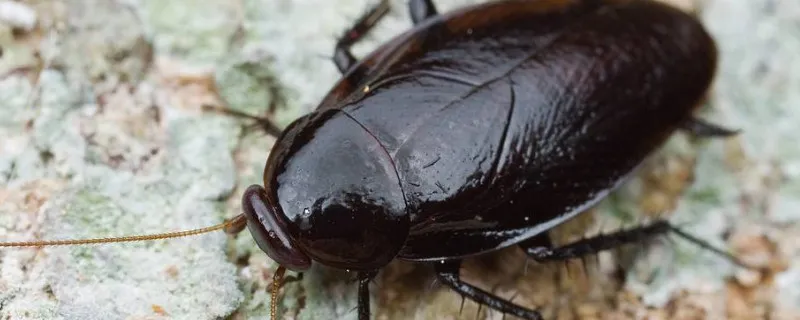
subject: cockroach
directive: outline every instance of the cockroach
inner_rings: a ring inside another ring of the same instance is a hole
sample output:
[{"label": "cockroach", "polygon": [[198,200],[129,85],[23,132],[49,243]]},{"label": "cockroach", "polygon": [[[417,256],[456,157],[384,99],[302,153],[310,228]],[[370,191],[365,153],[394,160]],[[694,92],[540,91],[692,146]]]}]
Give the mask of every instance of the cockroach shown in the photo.
[{"label": "cockroach", "polygon": [[247,227],[259,247],[280,265],[272,293],[276,293],[284,268],[302,273],[314,263],[358,272],[358,319],[370,318],[368,284],[382,267],[397,259],[432,265],[440,282],[473,301],[525,319],[541,319],[541,315],[464,282],[458,277],[462,260],[517,245],[536,261],[562,260],[584,256],[671,232],[721,254],[725,254],[662,220],[645,226],[589,238],[560,247],[553,246],[546,232],[595,205],[623,182],[674,133],[682,130],[701,137],[727,137],[737,132],[698,118],[692,114],[702,103],[715,75],[718,53],[714,41],[695,17],[667,4],[646,0],[506,0],[474,5],[439,14],[432,0],[409,0],[413,28],[391,39],[358,61],[349,49],[389,12],[389,2],[385,0],[366,12],[337,42],[332,60],[343,75],[315,109],[281,130],[268,119],[223,108],[217,110],[255,121],[277,139],[263,169],[264,186],[249,186],[242,198],[243,214],[214,227],[177,233],[106,239],[7,243],[3,246],[78,244],[167,238],[224,229],[233,234]]}]

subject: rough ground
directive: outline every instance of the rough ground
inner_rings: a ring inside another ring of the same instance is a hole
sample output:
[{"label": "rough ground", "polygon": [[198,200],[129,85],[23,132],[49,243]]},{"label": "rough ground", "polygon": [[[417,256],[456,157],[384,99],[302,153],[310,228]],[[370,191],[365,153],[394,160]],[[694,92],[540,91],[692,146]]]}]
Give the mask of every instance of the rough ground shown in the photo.
[{"label": "rough ground", "polygon": [[[261,171],[273,139],[256,134],[242,137],[240,121],[201,111],[203,105],[224,104],[249,112],[271,113],[283,125],[312,108],[339,75],[329,60],[335,37],[372,2],[345,0],[169,0],[1,0],[0,9],[0,241],[112,236],[194,228],[216,223],[239,212],[238,199],[245,186],[260,182]],[[648,217],[669,216],[695,234],[769,271],[762,274],[737,269],[722,259],[677,239],[589,260],[585,270],[580,261],[565,265],[528,265],[516,249],[469,262],[462,275],[471,282],[528,307],[540,307],[547,319],[800,319],[800,147],[795,138],[800,121],[800,64],[794,63],[800,55],[800,2],[793,0],[686,0],[671,2],[698,12],[719,43],[723,60],[705,117],[743,130],[741,135],[729,140],[701,141],[677,134],[649,163],[639,176],[596,209],[555,232],[562,241],[597,232],[597,225],[612,230]],[[182,239],[138,243],[0,250],[0,319],[266,319],[270,279],[275,266],[244,232],[235,238],[216,233]],[[467,301],[459,317],[460,297],[434,283],[430,270],[396,262],[381,274],[372,291],[376,319],[502,319],[502,315]],[[281,319],[355,319],[355,286],[347,273],[317,268],[282,291]],[[357,51],[360,55],[410,26],[403,1],[395,1],[395,11]],[[441,11],[478,0],[436,0]]]}]

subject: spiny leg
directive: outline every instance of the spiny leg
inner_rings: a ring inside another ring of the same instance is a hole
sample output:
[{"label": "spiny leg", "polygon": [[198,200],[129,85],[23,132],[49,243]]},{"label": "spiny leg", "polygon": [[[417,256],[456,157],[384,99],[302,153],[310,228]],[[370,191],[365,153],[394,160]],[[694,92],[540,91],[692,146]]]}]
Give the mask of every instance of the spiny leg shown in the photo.
[{"label": "spiny leg", "polygon": [[[545,252],[549,250],[553,250],[553,243],[548,233],[541,233],[520,243],[520,245],[532,259],[540,263],[547,260],[536,259],[534,255],[540,252]],[[571,278],[572,274],[569,263],[569,259],[563,259],[564,266],[568,276]],[[527,275],[530,260],[526,260],[524,265],[523,274]],[[584,271],[588,270],[587,265],[587,259],[581,259]],[[594,255],[595,260],[598,261],[598,256]],[[530,249],[524,249],[529,247]],[[528,252],[530,250],[533,252]]]},{"label": "spiny leg", "polygon": [[[537,235],[522,242],[520,245],[521,246],[533,248],[552,248],[553,246],[550,237],[546,231]],[[529,260],[526,260],[524,265],[523,274],[527,274]]]},{"label": "spiny leg", "polygon": [[438,14],[436,9],[434,5],[431,0],[409,0],[409,8],[410,14],[412,21],[415,25],[425,20]]},{"label": "spiny leg", "polygon": [[720,255],[734,263],[743,267],[750,268],[735,257],[695,237],[672,225],[667,221],[661,220],[649,225],[623,230],[608,234],[604,234],[581,240],[556,248],[544,245],[540,242],[524,241],[520,245],[530,257],[539,262],[573,259],[615,248],[628,244],[639,243],[671,232],[696,245]]},{"label": "spiny leg", "polygon": [[483,290],[468,284],[460,280],[460,275],[461,260],[454,260],[434,264],[438,279],[442,282],[461,295],[466,297],[482,305],[488,306],[496,310],[516,316],[525,319],[541,320],[542,316],[539,312],[522,307]]},{"label": "spiny leg", "polygon": [[519,246],[523,248],[528,255],[538,262],[543,262],[536,258],[543,255],[547,255],[541,253],[549,250],[553,251],[553,245],[551,239],[547,233],[542,233],[520,243]]},{"label": "spiny leg", "polygon": [[345,73],[358,62],[350,51],[350,47],[355,43],[362,39],[366,33],[376,25],[390,10],[389,0],[381,0],[378,4],[360,17],[353,26],[351,26],[337,42],[334,51],[333,60],[340,72]]},{"label": "spiny leg", "polygon": [[657,236],[665,234],[669,231],[669,224],[664,221],[660,221],[651,225],[639,227],[627,230],[623,230],[608,234],[603,234],[581,240],[556,248],[543,242],[537,237],[521,242],[520,245],[527,255],[538,262],[556,261],[577,258],[622,246],[626,244],[638,243]]},{"label": "spiny leg", "polygon": [[376,275],[378,271],[369,271],[365,272],[359,272],[358,275],[358,309],[358,320],[369,320],[370,316],[370,305],[369,284]]},{"label": "spiny leg", "polygon": [[719,125],[711,123],[702,119],[692,117],[682,123],[681,128],[682,129],[696,136],[712,138],[717,137],[727,137],[738,134],[740,130],[729,129]]}]

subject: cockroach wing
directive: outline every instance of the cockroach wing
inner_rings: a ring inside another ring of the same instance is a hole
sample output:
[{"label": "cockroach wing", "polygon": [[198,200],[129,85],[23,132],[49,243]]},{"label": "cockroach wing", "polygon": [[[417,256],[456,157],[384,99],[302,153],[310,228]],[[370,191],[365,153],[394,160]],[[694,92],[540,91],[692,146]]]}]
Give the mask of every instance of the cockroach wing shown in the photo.
[{"label": "cockroach wing", "polygon": [[[467,23],[461,19],[478,19],[469,15],[453,15],[418,32],[417,40],[424,39],[423,50],[413,50],[380,67],[381,73],[372,76],[363,94],[341,107],[380,141],[393,160],[403,188],[412,222],[412,231],[399,258],[418,260],[453,258],[485,252],[513,244],[547,230],[573,216],[605,197],[682,123],[688,119],[710,85],[715,70],[716,50],[712,40],[695,19],[680,11],[652,2],[631,1],[598,9],[538,11],[539,20],[524,11],[531,2],[521,1],[519,11],[497,13],[485,9],[482,22]],[[506,16],[487,18],[491,13]],[[467,32],[458,28],[469,25]]]}]

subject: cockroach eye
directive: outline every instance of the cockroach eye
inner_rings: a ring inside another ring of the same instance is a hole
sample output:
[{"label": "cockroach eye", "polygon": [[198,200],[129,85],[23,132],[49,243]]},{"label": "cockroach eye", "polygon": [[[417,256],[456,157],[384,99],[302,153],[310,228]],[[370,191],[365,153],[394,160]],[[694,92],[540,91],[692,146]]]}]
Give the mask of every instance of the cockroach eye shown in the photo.
[{"label": "cockroach eye", "polygon": [[311,265],[311,259],[303,252],[297,249],[285,230],[286,224],[279,218],[274,209],[267,202],[265,196],[265,191],[261,186],[253,185],[248,188],[245,192],[242,201],[242,205],[247,221],[247,226],[260,249],[266,253],[269,257],[284,267],[294,271],[303,271],[309,269]]}]

